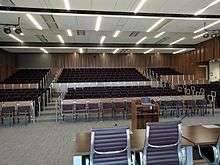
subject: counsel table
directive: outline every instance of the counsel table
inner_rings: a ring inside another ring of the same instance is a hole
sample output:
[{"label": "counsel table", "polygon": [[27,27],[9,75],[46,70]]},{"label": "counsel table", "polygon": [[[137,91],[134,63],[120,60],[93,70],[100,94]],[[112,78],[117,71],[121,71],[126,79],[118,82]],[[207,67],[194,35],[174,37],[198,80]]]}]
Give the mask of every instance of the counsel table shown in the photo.
[{"label": "counsel table", "polygon": [[[220,127],[218,128],[207,128],[203,126],[183,126],[182,129],[182,136],[186,138],[192,142],[190,142],[182,138],[182,145],[185,146],[193,146],[193,142],[196,145],[203,145],[214,144],[218,141],[217,140],[220,135]],[[73,157],[76,156],[89,155],[90,149],[90,132],[86,132],[88,133],[81,133],[76,135],[75,146],[73,153]],[[131,136],[131,150],[134,151],[142,151],[144,146],[145,134],[145,129],[136,129],[138,130],[133,130]]]}]

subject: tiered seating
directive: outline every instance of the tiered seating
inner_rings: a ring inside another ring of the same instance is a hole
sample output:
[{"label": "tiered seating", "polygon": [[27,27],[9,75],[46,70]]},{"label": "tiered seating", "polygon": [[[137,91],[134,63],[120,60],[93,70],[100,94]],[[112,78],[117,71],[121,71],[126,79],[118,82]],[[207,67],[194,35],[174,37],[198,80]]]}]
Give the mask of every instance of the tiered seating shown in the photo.
[{"label": "tiered seating", "polygon": [[78,99],[97,98],[111,98],[130,97],[134,97],[153,96],[164,96],[175,95],[179,95],[183,94],[177,91],[178,90],[173,90],[170,88],[153,88],[149,86],[119,86],[117,87],[91,87],[79,88],[73,89],[75,88],[69,88],[68,91],[65,96],[65,99]]},{"label": "tiered seating", "polygon": [[35,115],[37,116],[39,112],[39,104],[38,104],[40,101],[40,109],[42,109],[42,107],[45,103],[47,101],[45,95],[46,97],[45,93],[49,90],[45,89],[18,89],[14,90],[8,89],[6,90],[0,90],[0,102],[10,102],[27,101],[34,101],[35,103]]},{"label": "tiered seating", "polygon": [[21,84],[28,83],[39,83],[39,81],[43,79],[45,75],[49,72],[49,69],[21,69],[19,70],[15,73],[3,81],[3,83]]},{"label": "tiered seating", "polygon": [[146,77],[145,77],[134,68],[82,68],[80,69],[63,69],[63,70],[57,82],[59,83],[78,82],[108,82],[131,81],[145,81],[147,80]]}]

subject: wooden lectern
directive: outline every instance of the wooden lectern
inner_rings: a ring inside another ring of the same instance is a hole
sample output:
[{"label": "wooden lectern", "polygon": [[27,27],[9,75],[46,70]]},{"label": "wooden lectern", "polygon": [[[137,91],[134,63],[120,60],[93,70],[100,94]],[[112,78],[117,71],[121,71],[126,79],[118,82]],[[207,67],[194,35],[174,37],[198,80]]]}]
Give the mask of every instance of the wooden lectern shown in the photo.
[{"label": "wooden lectern", "polygon": [[146,123],[149,122],[158,122],[159,120],[159,106],[156,102],[156,104],[149,103],[145,103],[143,104],[139,101],[132,101],[131,109],[132,119],[132,129],[145,129],[146,127]]}]

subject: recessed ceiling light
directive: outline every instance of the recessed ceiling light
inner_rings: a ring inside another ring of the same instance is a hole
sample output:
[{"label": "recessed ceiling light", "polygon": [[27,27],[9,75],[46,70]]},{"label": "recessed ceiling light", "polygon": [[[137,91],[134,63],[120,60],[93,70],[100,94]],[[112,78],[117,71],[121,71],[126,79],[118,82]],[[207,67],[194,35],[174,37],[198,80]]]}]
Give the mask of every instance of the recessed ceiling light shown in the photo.
[{"label": "recessed ceiling light", "polygon": [[119,30],[115,31],[115,32],[113,36],[115,39],[120,33],[120,31]]},{"label": "recessed ceiling light", "polygon": [[147,37],[146,36],[142,38],[135,44],[137,45],[144,41]]},{"label": "recessed ceiling light", "polygon": [[14,35],[13,34],[9,34],[9,36],[19,42],[23,43],[23,41]]},{"label": "recessed ceiling light", "polygon": [[79,48],[79,53],[82,54],[83,52],[83,48]]},{"label": "recessed ceiling light", "polygon": [[68,36],[72,36],[72,32],[71,29],[67,29],[67,32]]},{"label": "recessed ceiling light", "polygon": [[48,51],[46,49],[42,48],[40,48],[40,50],[47,54],[48,54]]},{"label": "recessed ceiling light", "polygon": [[181,53],[186,51],[188,49],[183,49],[179,50],[172,53],[175,54]]},{"label": "recessed ceiling light", "polygon": [[202,37],[209,32],[204,32],[204,33],[194,36],[193,39],[197,39]]},{"label": "recessed ceiling light", "polygon": [[194,33],[198,33],[211,27],[216,25],[216,24],[220,23],[220,20],[216,21],[206,26],[195,31],[194,32]]},{"label": "recessed ceiling light", "polygon": [[161,18],[161,19],[155,22],[147,31],[147,32],[151,32],[153,30],[160,24],[165,20],[165,18]]},{"label": "recessed ceiling light", "polygon": [[213,6],[220,2],[220,0],[216,0],[212,2],[205,7],[199,10],[195,13],[193,14],[197,16],[198,15],[202,14],[204,11]]},{"label": "recessed ceiling light", "polygon": [[59,33],[57,36],[61,43],[65,43],[61,35]]},{"label": "recessed ceiling light", "polygon": [[148,0],[140,0],[140,1],[134,11],[134,13],[138,13],[139,11],[147,1]]},{"label": "recessed ceiling light", "polygon": [[164,34],[166,33],[164,32],[160,32],[162,33],[158,33],[158,34],[154,36],[154,38],[158,38]]},{"label": "recessed ceiling light", "polygon": [[96,21],[95,30],[95,31],[99,31],[100,29],[102,18],[102,16],[98,16]]},{"label": "recessed ceiling light", "polygon": [[118,48],[114,50],[113,53],[114,54],[116,54],[119,50],[119,48]]},{"label": "recessed ceiling light", "polygon": [[64,3],[66,10],[70,10],[70,5],[69,0],[64,0]]},{"label": "recessed ceiling light", "polygon": [[100,44],[103,44],[104,40],[105,40],[106,36],[102,36],[100,40]]},{"label": "recessed ceiling light", "polygon": [[150,49],[144,52],[144,54],[146,54],[151,52],[155,49],[153,48]]},{"label": "recessed ceiling light", "polygon": [[24,36],[24,33],[20,33],[21,36]]},{"label": "recessed ceiling light", "polygon": [[172,45],[177,44],[178,43],[186,39],[187,38],[183,37],[169,44]]},{"label": "recessed ceiling light", "polygon": [[26,15],[29,19],[36,27],[37,29],[42,30],[43,28],[41,26],[31,14],[27,13]]}]

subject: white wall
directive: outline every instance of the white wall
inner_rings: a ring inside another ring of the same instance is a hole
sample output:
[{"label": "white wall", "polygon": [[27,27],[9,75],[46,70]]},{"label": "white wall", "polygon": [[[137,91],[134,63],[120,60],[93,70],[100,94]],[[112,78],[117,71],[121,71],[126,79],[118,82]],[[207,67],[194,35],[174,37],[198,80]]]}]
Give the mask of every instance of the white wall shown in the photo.
[{"label": "white wall", "polygon": [[220,62],[210,62],[209,65],[209,81],[219,81],[220,77]]}]

